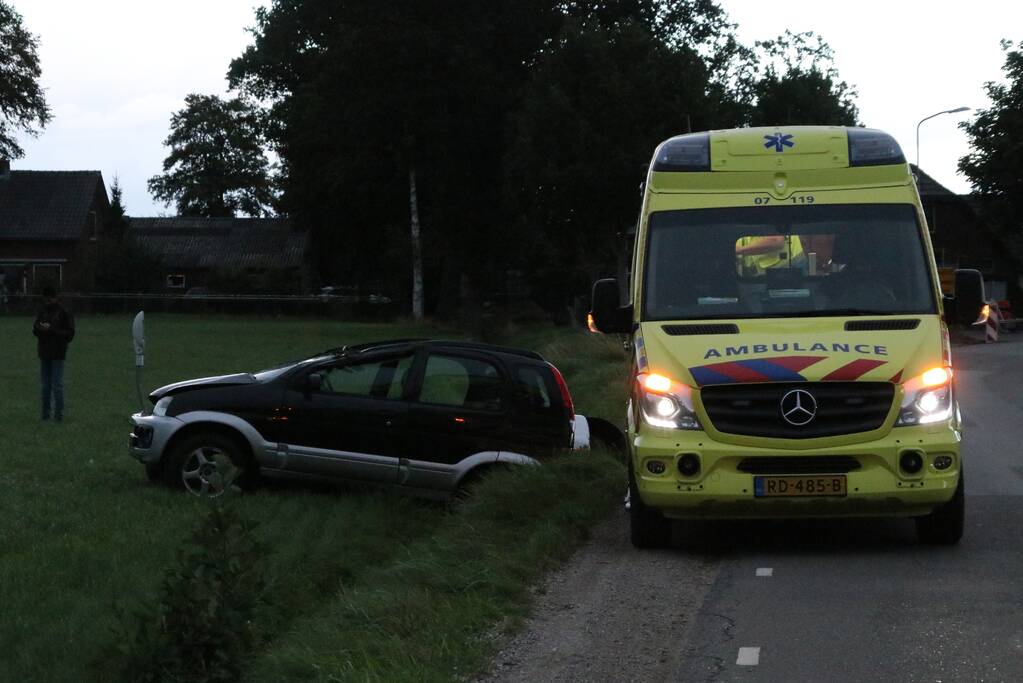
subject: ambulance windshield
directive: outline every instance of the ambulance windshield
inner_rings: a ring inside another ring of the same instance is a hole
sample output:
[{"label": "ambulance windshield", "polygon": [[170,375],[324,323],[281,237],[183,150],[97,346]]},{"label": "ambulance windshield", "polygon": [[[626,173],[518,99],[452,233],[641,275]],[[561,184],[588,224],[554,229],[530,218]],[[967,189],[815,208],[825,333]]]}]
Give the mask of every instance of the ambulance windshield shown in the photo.
[{"label": "ambulance windshield", "polygon": [[910,205],[817,205],[727,208],[656,212],[650,216],[643,288],[643,318],[647,320],[920,314],[937,312],[914,208]]}]

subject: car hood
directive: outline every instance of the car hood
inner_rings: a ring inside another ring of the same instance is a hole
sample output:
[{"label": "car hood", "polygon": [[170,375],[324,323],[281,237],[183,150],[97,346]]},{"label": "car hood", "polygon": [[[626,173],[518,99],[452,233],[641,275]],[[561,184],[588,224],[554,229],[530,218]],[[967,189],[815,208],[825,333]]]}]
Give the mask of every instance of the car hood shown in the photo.
[{"label": "car hood", "polygon": [[698,322],[643,322],[636,340],[637,367],[642,371],[663,374],[695,388],[730,383],[802,381],[880,381],[898,384],[944,362],[943,332],[940,320],[936,315],[869,318],[796,318]]},{"label": "car hood", "polygon": [[150,393],[149,398],[154,402],[164,397],[187,391],[205,388],[238,385],[246,385],[256,383],[257,379],[250,373],[237,373],[233,374],[194,379],[178,382],[161,387]]}]

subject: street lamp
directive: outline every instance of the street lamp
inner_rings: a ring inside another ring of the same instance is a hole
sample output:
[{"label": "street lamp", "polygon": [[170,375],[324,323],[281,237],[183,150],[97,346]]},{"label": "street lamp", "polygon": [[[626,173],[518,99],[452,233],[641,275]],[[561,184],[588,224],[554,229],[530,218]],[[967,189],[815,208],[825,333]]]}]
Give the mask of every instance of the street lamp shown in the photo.
[{"label": "street lamp", "polygon": [[926,117],[918,122],[916,129],[916,166],[918,170],[920,169],[919,158],[920,145],[919,138],[920,125],[924,122],[932,118],[945,114],[959,113],[961,112],[970,111],[970,107],[961,106],[957,108],[938,112]]}]

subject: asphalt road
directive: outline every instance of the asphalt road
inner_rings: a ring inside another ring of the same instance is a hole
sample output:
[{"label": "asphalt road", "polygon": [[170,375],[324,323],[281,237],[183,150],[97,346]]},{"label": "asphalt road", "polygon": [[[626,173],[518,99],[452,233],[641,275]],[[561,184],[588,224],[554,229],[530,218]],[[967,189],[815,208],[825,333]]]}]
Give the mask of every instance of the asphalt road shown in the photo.
[{"label": "asphalt road", "polygon": [[551,579],[538,596],[536,616],[495,660],[492,681],[531,681],[1023,681],[1023,332],[1000,344],[954,347],[953,358],[965,421],[964,457],[967,487],[967,529],[960,545],[949,548],[918,545],[911,520],[871,520],[702,524],[683,530],[670,550],[643,553],[627,547],[625,514],[617,515],[565,571]]}]

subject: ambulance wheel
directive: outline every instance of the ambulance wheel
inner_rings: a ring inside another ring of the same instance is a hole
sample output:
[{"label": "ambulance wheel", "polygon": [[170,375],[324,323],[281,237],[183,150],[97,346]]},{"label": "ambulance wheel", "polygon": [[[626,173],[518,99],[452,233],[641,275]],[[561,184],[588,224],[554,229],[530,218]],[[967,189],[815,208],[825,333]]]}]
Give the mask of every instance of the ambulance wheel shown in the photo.
[{"label": "ambulance wheel", "polygon": [[639,549],[652,549],[665,547],[671,542],[671,521],[663,516],[659,511],[650,508],[644,504],[638,492],[631,463],[629,469],[629,494],[630,538],[633,546]]},{"label": "ambulance wheel", "polygon": [[960,480],[953,498],[948,502],[940,506],[928,515],[916,518],[915,521],[918,538],[920,542],[933,545],[954,545],[958,543],[963,535],[965,512],[964,481],[962,473],[960,473]]}]

